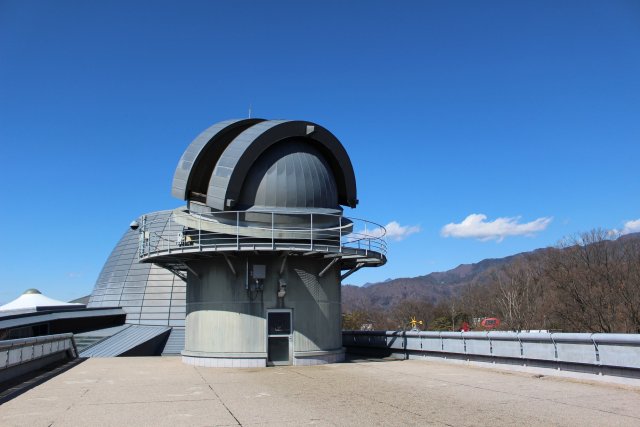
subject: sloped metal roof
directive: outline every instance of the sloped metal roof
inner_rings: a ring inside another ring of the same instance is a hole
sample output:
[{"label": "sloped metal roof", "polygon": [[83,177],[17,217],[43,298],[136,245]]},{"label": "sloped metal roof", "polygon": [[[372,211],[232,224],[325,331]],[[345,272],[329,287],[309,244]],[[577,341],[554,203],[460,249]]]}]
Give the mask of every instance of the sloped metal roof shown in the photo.
[{"label": "sloped metal roof", "polygon": [[171,331],[161,355],[178,355],[184,350],[185,344],[185,329],[178,327],[174,327]]},{"label": "sloped metal roof", "polygon": [[114,335],[131,326],[131,324],[125,324],[112,327],[100,329],[79,333],[74,334],[74,337],[101,337],[106,338]]},{"label": "sloped metal roof", "polygon": [[164,333],[166,333],[172,328],[165,326],[154,326],[133,325],[119,332],[107,339],[100,342],[84,351],[79,355],[82,357],[113,357],[118,356]]},{"label": "sloped metal roof", "polygon": [[122,315],[126,313],[121,308],[115,307],[109,308],[93,308],[69,310],[54,312],[36,312],[5,316],[0,316],[0,329],[6,329],[26,326],[38,323],[43,323],[56,320],[65,319],[79,319],[76,321],[81,321],[80,319],[85,318]]}]

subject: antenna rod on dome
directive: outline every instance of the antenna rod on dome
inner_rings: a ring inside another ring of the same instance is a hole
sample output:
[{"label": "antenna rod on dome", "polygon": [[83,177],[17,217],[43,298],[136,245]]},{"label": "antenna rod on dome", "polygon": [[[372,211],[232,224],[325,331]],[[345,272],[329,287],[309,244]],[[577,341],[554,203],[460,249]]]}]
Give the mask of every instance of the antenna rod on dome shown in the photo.
[{"label": "antenna rod on dome", "polygon": [[252,106],[250,102],[248,113],[248,118],[251,118],[252,108]]}]

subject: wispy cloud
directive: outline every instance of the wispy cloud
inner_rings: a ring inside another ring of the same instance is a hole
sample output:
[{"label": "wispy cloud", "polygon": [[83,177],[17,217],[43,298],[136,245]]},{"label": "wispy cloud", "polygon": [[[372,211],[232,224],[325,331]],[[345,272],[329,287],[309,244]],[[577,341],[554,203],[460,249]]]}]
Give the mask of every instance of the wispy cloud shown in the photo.
[{"label": "wispy cloud", "polygon": [[552,217],[543,217],[527,223],[519,223],[520,217],[501,217],[497,218],[493,221],[487,221],[487,216],[483,214],[471,214],[464,219],[461,223],[450,223],[442,227],[441,234],[444,237],[467,238],[474,238],[482,241],[495,240],[501,242],[505,237],[521,235],[528,236],[533,236],[537,232],[545,230],[552,220]]},{"label": "wispy cloud", "polygon": [[633,220],[632,220],[625,222],[624,227],[621,233],[623,234],[627,234],[636,232],[640,232],[640,217],[639,219]]},{"label": "wispy cloud", "polygon": [[616,228],[609,230],[609,236],[620,236],[631,233],[636,233],[640,232],[640,218],[636,219],[633,219],[624,223],[624,227],[620,230]]},{"label": "wispy cloud", "polygon": [[386,232],[386,237],[389,239],[399,241],[404,239],[410,235],[415,234],[421,231],[421,227],[417,225],[409,226],[401,226],[397,221],[392,221],[385,226]]},{"label": "wispy cloud", "polygon": [[371,229],[371,230],[360,231],[359,234],[374,237],[380,237],[384,235],[387,239],[398,241],[404,240],[404,239],[413,234],[415,234],[421,231],[421,227],[418,225],[408,225],[402,226],[396,221],[392,221],[384,226],[384,230],[380,228]]},{"label": "wispy cloud", "polygon": [[610,236],[611,235],[623,235],[638,232],[640,232],[640,217],[639,219],[633,220],[628,221],[624,223],[624,226],[622,230],[617,229],[613,229],[609,231]]},{"label": "wispy cloud", "polygon": [[67,275],[68,278],[78,278],[82,276],[82,273],[78,272],[68,272]]}]

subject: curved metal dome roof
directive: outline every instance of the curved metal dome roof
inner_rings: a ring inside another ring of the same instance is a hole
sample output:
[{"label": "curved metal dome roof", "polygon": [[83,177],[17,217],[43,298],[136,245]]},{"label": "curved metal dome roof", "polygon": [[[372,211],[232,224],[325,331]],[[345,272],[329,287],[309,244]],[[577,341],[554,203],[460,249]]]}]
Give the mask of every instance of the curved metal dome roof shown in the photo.
[{"label": "curved metal dome roof", "polygon": [[310,208],[339,209],[337,185],[329,165],[319,150],[303,140],[294,138],[290,140],[282,141],[272,146],[262,154],[247,173],[238,202],[238,208],[245,209],[259,210],[263,208],[274,209],[291,209],[302,210]]},{"label": "curved metal dome roof", "polygon": [[[352,165],[346,151],[338,139],[326,129],[316,124],[304,121],[245,119],[220,122],[200,134],[189,146],[181,158],[175,173],[172,188],[172,195],[187,201],[201,203],[216,211],[226,211],[240,209],[250,206],[265,206],[289,208],[325,208],[336,209],[340,205],[354,207],[358,204],[355,177]],[[284,142],[293,140],[309,149],[298,149],[298,154],[280,152],[282,159],[262,160],[263,156],[273,156],[272,146],[282,146]],[[311,167],[307,172],[301,169],[297,176],[306,178],[296,183],[286,183],[278,170],[295,175],[296,162]],[[285,195],[272,200],[266,194],[262,202],[247,195],[255,190],[256,197],[261,197],[262,190],[268,188]],[[318,172],[314,179],[307,173],[312,171]],[[301,187],[309,184],[308,190]],[[335,203],[333,196],[334,191],[336,195]]]}]

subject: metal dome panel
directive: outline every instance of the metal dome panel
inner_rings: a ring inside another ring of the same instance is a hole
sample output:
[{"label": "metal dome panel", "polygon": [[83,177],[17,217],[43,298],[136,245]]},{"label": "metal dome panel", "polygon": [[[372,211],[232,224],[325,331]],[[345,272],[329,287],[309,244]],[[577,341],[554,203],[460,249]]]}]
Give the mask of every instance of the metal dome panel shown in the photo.
[{"label": "metal dome panel", "polygon": [[293,208],[297,209],[314,208],[338,209],[338,201],[337,186],[330,167],[320,152],[307,142],[295,139],[279,142],[268,149],[257,160],[247,174],[238,203],[239,209],[264,208]]},{"label": "metal dome panel", "polygon": [[257,119],[238,119],[223,121],[211,126],[194,139],[183,154],[175,171],[172,186],[172,195],[183,200],[188,200],[193,192],[202,194],[206,193],[210,177],[219,157],[227,146],[237,135],[251,126],[265,120]]},{"label": "metal dome panel", "polygon": [[307,143],[312,145],[321,152],[329,165],[336,183],[339,204],[355,207],[357,203],[355,175],[349,158],[342,144],[327,130],[320,126],[310,122],[277,120],[260,122],[250,127],[238,135],[226,148],[220,157],[214,169],[210,180],[206,198],[206,204],[216,210],[230,210],[238,203],[247,174],[258,159],[269,147],[281,141],[295,137],[302,138]]}]

